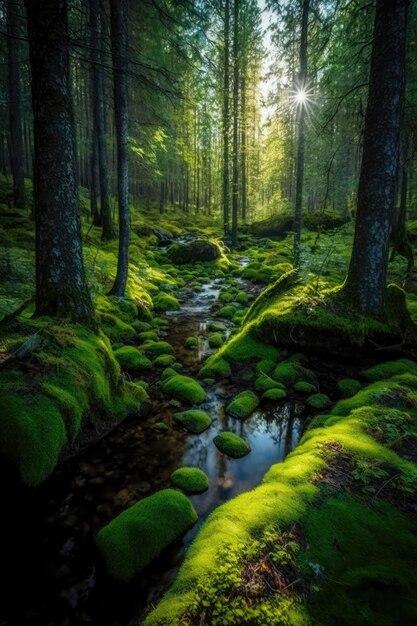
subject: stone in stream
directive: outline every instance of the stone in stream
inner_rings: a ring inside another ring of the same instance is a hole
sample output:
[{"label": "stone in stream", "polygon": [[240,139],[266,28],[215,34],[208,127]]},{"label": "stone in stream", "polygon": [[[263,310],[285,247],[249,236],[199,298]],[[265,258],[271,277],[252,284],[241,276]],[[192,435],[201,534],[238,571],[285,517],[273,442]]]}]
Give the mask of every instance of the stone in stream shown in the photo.
[{"label": "stone in stream", "polygon": [[212,421],[210,417],[206,412],[199,410],[191,409],[186,411],[180,412],[174,414],[174,419],[177,424],[185,429],[189,432],[195,434],[199,434],[205,431],[211,425]]},{"label": "stone in stream", "polygon": [[220,433],[215,437],[213,441],[217,448],[223,453],[232,458],[240,458],[247,455],[251,450],[247,442],[237,435],[231,432],[224,431]]},{"label": "stone in stream", "polygon": [[168,546],[176,539],[183,535],[197,520],[198,516],[190,500],[182,492],[171,489],[164,489],[140,501],[120,514],[99,532],[96,539],[97,546],[105,561],[109,572],[113,578],[126,581],[130,580],[147,565],[151,562]]},{"label": "stone in stream", "polygon": [[174,486],[189,494],[200,494],[204,492],[208,489],[209,485],[208,477],[203,471],[198,468],[192,467],[182,467],[173,472],[171,476],[171,480]]},{"label": "stone in stream", "polygon": [[172,262],[179,265],[197,262],[202,262],[213,261],[221,257],[222,251],[219,244],[213,240],[203,239],[196,239],[185,243],[178,243],[171,246],[168,250],[168,256]]}]

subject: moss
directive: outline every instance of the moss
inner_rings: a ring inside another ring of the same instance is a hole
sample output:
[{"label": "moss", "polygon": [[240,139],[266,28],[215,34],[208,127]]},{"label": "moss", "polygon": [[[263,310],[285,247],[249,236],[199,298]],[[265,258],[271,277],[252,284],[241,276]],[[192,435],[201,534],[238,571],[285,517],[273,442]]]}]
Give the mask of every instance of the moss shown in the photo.
[{"label": "moss", "polygon": [[117,349],[114,353],[116,358],[123,370],[129,371],[150,370],[152,367],[152,362],[139,350],[131,346],[124,346]]},{"label": "moss", "polygon": [[217,355],[212,355],[214,356],[209,358],[200,370],[199,375],[202,378],[211,378],[215,379],[228,378],[231,374],[231,368],[229,363],[225,359],[217,358]]},{"label": "moss", "polygon": [[168,342],[164,341],[160,341],[156,342],[150,341],[141,346],[141,349],[153,356],[163,355],[168,354],[172,354],[174,351],[172,347]]},{"label": "moss", "polygon": [[209,486],[209,482],[206,474],[200,469],[193,467],[183,467],[178,469],[171,474],[171,480],[174,486],[189,494],[199,494],[205,492]]},{"label": "moss", "polygon": [[302,380],[294,384],[294,390],[299,393],[308,394],[312,394],[316,391],[316,387],[312,383]]},{"label": "moss", "polygon": [[222,318],[231,320],[235,314],[237,310],[235,306],[233,305],[228,305],[223,307],[218,311],[217,315]]},{"label": "moss", "polygon": [[142,332],[150,331],[152,328],[151,324],[148,322],[141,321],[139,320],[135,320],[131,325],[138,334]]},{"label": "moss", "polygon": [[378,381],[363,389],[350,398],[341,400],[333,406],[331,413],[335,415],[347,415],[355,409],[372,404],[381,406],[394,407],[402,409],[417,408],[417,397],[415,393],[397,383],[390,381]]},{"label": "moss", "polygon": [[194,336],[189,336],[186,340],[184,344],[184,346],[188,349],[196,349],[198,346],[198,338]]},{"label": "moss", "polygon": [[180,304],[176,297],[170,294],[164,293],[160,294],[154,298],[154,306],[157,311],[161,311],[165,312],[170,311],[175,311],[180,309]]},{"label": "moss", "polygon": [[172,262],[179,265],[202,262],[208,262],[220,260],[227,266],[229,264],[224,254],[221,246],[217,241],[210,239],[198,238],[188,242],[179,244],[174,244],[168,249],[168,254]]},{"label": "moss", "polygon": [[252,391],[248,390],[240,393],[227,405],[226,410],[227,413],[235,418],[242,419],[249,416],[256,408],[259,404],[259,399]]},{"label": "moss", "polygon": [[255,391],[264,392],[270,389],[284,389],[284,385],[281,383],[273,379],[267,375],[262,375],[257,377],[255,381],[254,386]]},{"label": "moss", "polygon": [[219,332],[215,332],[217,333],[211,333],[208,337],[208,342],[210,347],[213,348],[219,348],[224,342],[222,334]]},{"label": "moss", "polygon": [[223,453],[232,458],[240,458],[247,455],[251,450],[249,446],[246,441],[237,435],[231,432],[224,431],[220,433],[215,437],[213,441],[217,448]]},{"label": "moss", "polygon": [[175,357],[174,355],[166,354],[162,354],[157,357],[154,361],[154,365],[159,367],[163,367],[165,368],[171,366],[174,362],[175,364]]},{"label": "moss", "polygon": [[158,432],[165,432],[169,430],[169,426],[164,422],[157,422],[156,424],[155,422],[154,429]]},{"label": "moss", "polygon": [[99,317],[101,327],[104,333],[114,342],[125,342],[131,340],[136,336],[136,332],[132,325],[126,323],[115,315],[107,313],[102,313]]},{"label": "moss", "polygon": [[363,375],[370,380],[375,381],[391,378],[396,375],[409,374],[417,375],[417,364],[408,359],[399,359],[399,360],[382,363],[374,366],[364,371]]},{"label": "moss", "polygon": [[158,334],[156,331],[148,330],[139,333],[139,339],[143,342],[151,340],[156,342],[159,339]]},{"label": "moss", "polygon": [[321,393],[316,393],[311,395],[307,398],[306,403],[311,407],[320,410],[328,407],[331,405],[331,401],[329,397],[325,394]]},{"label": "moss", "polygon": [[212,332],[223,332],[227,329],[225,323],[218,321],[210,321],[208,325],[208,330]]},{"label": "moss", "polygon": [[166,367],[161,374],[161,379],[162,381],[166,380],[171,377],[177,375],[177,371],[171,367]]},{"label": "moss", "polygon": [[192,409],[178,413],[175,413],[173,417],[174,417],[175,422],[188,431],[194,434],[199,434],[208,429],[212,422],[211,417],[205,412],[200,410]]},{"label": "moss", "polygon": [[199,383],[191,378],[177,374],[172,376],[164,383],[163,388],[164,393],[172,397],[177,400],[190,404],[201,404],[206,398],[206,393]]},{"label": "moss", "polygon": [[235,301],[240,304],[244,305],[248,304],[249,300],[248,294],[247,293],[243,291],[239,291],[235,298]]},{"label": "moss", "polygon": [[273,388],[264,392],[262,396],[262,400],[273,401],[278,401],[282,400],[286,398],[286,394],[285,390],[277,388]]},{"label": "moss", "polygon": [[165,489],[145,498],[120,514],[99,532],[96,539],[97,545],[106,562],[109,573],[114,578],[127,581],[131,579],[158,556],[164,548],[168,546],[196,522],[197,515],[189,499],[180,492],[170,489]]},{"label": "moss", "polygon": [[274,378],[286,385],[290,384],[294,384],[302,380],[306,377],[313,378],[313,374],[304,368],[299,365],[299,363],[288,360],[278,364],[275,368],[274,373]]},{"label": "moss", "polygon": [[362,387],[361,383],[355,379],[345,378],[347,379],[342,379],[337,382],[337,388],[340,392],[343,398],[347,398],[352,396],[359,392]]},{"label": "moss", "polygon": [[263,359],[257,363],[256,368],[256,373],[269,374],[274,367],[275,365],[275,361],[271,359]]}]

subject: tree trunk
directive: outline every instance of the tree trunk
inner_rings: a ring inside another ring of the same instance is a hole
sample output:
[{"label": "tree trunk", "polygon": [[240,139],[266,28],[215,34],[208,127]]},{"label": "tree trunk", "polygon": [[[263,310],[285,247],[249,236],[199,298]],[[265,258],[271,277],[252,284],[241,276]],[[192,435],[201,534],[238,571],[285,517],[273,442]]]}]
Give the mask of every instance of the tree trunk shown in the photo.
[{"label": "tree trunk", "polygon": [[96,219],[93,224],[102,226],[102,240],[107,241],[115,238],[116,236],[111,213],[109,195],[108,170],[105,135],[103,70],[101,64],[102,35],[101,12],[101,0],[90,0],[89,8],[90,12],[91,65],[92,100],[93,116],[93,139],[97,145],[100,193],[100,219],[98,224]]},{"label": "tree trunk", "polygon": [[159,212],[161,215],[164,214],[165,204],[165,181],[161,179],[160,186],[160,197],[159,208]]},{"label": "tree trunk", "polygon": [[379,314],[383,311],[390,237],[398,182],[400,125],[404,101],[406,24],[408,0],[377,0],[376,7],[370,74],[368,102],[365,119],[363,155],[358,189],[356,223],[352,253],[345,287],[345,291],[352,303],[365,313]]},{"label": "tree trunk", "polygon": [[242,216],[242,220],[245,224],[247,216],[247,152],[246,143],[246,80],[243,74],[241,82],[241,196],[242,194],[241,202],[242,208],[241,212]]},{"label": "tree trunk", "polygon": [[223,96],[223,183],[223,208],[224,236],[227,237],[229,233],[229,207],[230,203],[229,182],[229,141],[230,119],[229,92],[230,70],[230,0],[225,0],[224,33],[224,83],[223,87],[224,91]]},{"label": "tree trunk", "polygon": [[128,158],[128,82],[127,69],[128,47],[128,23],[127,0],[110,0],[111,14],[111,31],[113,63],[114,97],[115,119],[117,150],[118,195],[119,233],[119,246],[117,272],[115,282],[110,293],[119,297],[124,297],[126,287],[128,272],[129,240],[129,219]]},{"label": "tree trunk", "polygon": [[238,201],[239,203],[239,175],[238,142],[238,124],[239,102],[239,12],[239,0],[234,0],[234,20],[233,43],[233,57],[234,69],[233,92],[233,182],[232,205],[232,234],[231,232],[232,245],[236,245],[237,241]]},{"label": "tree trunk", "polygon": [[64,0],[27,0],[27,11],[32,81],[32,99],[34,118],[34,134],[35,156],[34,160],[36,233],[36,315],[67,317],[94,327],[94,312],[85,276],[82,251],[81,225],[78,204],[78,194],[75,131],[70,79],[68,41],[67,4]]},{"label": "tree trunk", "polygon": [[[300,262],[301,244],[302,214],[303,185],[304,177],[305,136],[305,104],[301,102],[298,109],[298,141],[297,150],[296,173],[295,208],[294,231],[294,265],[298,266]],[[303,0],[300,49],[300,65],[298,81],[298,89],[306,90],[307,86],[308,41],[308,28],[309,6],[310,0]]]},{"label": "tree trunk", "polygon": [[25,204],[24,171],[24,153],[22,129],[21,98],[19,61],[18,57],[20,48],[19,35],[19,0],[9,0],[6,4],[7,8],[7,42],[8,54],[9,116],[10,146],[10,156],[13,181],[13,202],[15,207],[24,208]]}]

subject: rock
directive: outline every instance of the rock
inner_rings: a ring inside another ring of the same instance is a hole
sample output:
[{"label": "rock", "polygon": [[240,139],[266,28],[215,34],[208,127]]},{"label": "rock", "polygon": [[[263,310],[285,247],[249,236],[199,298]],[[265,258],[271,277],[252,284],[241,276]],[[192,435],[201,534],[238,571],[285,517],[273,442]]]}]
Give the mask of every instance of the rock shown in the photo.
[{"label": "rock", "polygon": [[189,263],[213,261],[221,257],[222,251],[218,243],[212,240],[206,239],[197,239],[184,243],[178,243],[171,246],[168,250],[168,255],[173,263],[180,265]]}]

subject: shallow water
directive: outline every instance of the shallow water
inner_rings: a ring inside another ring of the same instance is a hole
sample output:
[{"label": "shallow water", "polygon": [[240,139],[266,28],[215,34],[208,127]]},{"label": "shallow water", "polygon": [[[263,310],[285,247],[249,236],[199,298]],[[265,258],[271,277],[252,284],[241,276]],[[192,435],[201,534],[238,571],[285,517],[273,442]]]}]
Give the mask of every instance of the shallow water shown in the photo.
[{"label": "shallow water", "polygon": [[[152,428],[156,421],[171,423],[174,410],[151,379],[152,408],[148,417],[127,420],[111,433],[75,458],[67,462],[59,473],[38,490],[26,490],[8,480],[3,497],[8,504],[8,515],[3,517],[0,530],[3,569],[9,573],[3,589],[0,611],[0,624],[23,624],[45,626],[70,626],[80,624],[124,626],[130,623],[138,623],[145,607],[158,599],[170,584],[182,560],[185,550],[208,514],[218,505],[257,485],[271,465],[281,460],[299,442],[304,406],[293,400],[275,405],[264,406],[243,422],[228,417],[223,409],[237,390],[227,382],[214,383],[207,391],[209,399],[200,407],[208,411],[213,419],[211,427],[200,435],[188,435],[174,427],[161,435]],[[209,490],[204,494],[191,497],[200,519],[183,539],[165,551],[161,557],[129,584],[115,583],[106,576],[104,566],[94,548],[94,535],[113,517],[138,500],[170,484],[169,477],[173,470],[184,465],[199,466],[209,476]],[[206,283],[200,293],[185,294],[181,311],[169,315],[170,323],[166,339],[174,346],[178,360],[184,364],[184,372],[195,374],[206,356],[212,352],[207,343],[208,323],[213,317],[212,309],[221,287],[221,279]],[[232,430],[247,440],[253,452],[242,459],[228,459],[217,450],[211,441],[220,430]],[[198,350],[187,350],[183,344],[189,335],[199,336]]]}]

